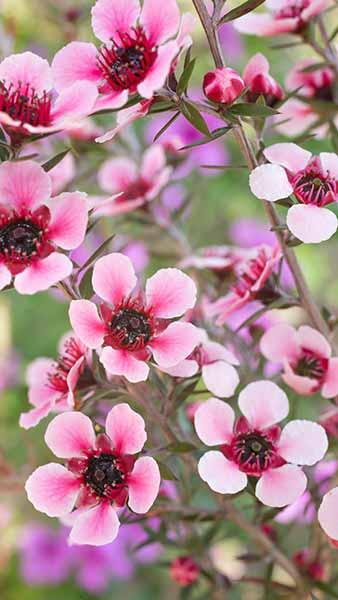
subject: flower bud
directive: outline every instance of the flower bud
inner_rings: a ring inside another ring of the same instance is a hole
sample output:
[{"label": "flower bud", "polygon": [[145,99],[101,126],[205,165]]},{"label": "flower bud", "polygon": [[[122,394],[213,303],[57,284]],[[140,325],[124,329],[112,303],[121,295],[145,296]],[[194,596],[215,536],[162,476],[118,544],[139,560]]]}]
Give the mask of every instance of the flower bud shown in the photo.
[{"label": "flower bud", "polygon": [[243,80],[237,72],[231,68],[225,67],[223,68],[217,68],[213,71],[209,71],[204,77],[203,86],[204,93],[208,99],[214,102],[224,104],[232,104],[237,99],[244,89],[245,85]]},{"label": "flower bud", "polygon": [[173,580],[180,585],[184,587],[190,585],[195,582],[198,578],[200,573],[200,569],[196,563],[191,557],[187,556],[180,556],[175,559],[171,564],[170,569],[170,574]]}]

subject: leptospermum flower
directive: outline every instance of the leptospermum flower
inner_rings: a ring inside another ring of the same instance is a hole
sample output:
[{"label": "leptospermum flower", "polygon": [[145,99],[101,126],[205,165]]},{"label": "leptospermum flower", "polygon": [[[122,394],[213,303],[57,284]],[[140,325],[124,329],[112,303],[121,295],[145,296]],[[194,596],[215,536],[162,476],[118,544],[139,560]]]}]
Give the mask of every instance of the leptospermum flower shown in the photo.
[{"label": "leptospermum flower", "polygon": [[132,211],[146,204],[155,198],[163,187],[168,182],[172,168],[166,166],[166,160],[164,151],[162,146],[155,144],[146,150],[142,159],[140,169],[134,161],[126,157],[114,158],[109,159],[103,163],[98,173],[98,179],[100,186],[104,191],[114,195],[113,199],[99,201],[94,205],[98,207],[95,213],[105,215],[117,215]]},{"label": "leptospermum flower", "polygon": [[217,68],[206,73],[203,79],[203,90],[206,97],[210,100],[214,102],[228,105],[233,103],[241,94],[245,87],[244,81],[234,69],[227,67],[223,67],[221,68]]},{"label": "leptospermum flower", "polygon": [[155,501],[160,485],[160,475],[158,465],[152,457],[146,456],[138,458],[134,456],[141,451],[147,438],[144,419],[123,402],[112,408],[108,414],[105,425],[106,433],[96,436],[90,419],[80,412],[69,412],[56,416],[46,429],[45,442],[55,455],[66,460],[66,467],[56,463],[50,463],[36,469],[28,479],[25,486],[28,498],[35,508],[51,517],[65,517],[72,513],[73,526],[69,538],[71,544],[103,545],[112,542],[118,534],[119,524],[117,509],[125,506],[127,502],[131,510],[138,513],[146,513]]},{"label": "leptospermum flower", "polygon": [[26,160],[21,162],[4,162],[0,166],[0,290],[11,283],[13,277],[15,290],[23,294],[32,294],[47,289],[70,275],[73,267],[71,260],[57,249],[70,250],[78,247],[84,240],[88,219],[87,195],[81,192],[63,193],[51,199],[51,178],[38,163]]},{"label": "leptospermum flower", "polygon": [[318,520],[322,528],[328,537],[338,546],[338,521],[337,517],[338,509],[337,511],[338,503],[338,487],[335,487],[324,495],[318,511]]},{"label": "leptospermum flower", "polygon": [[274,292],[273,287],[269,285],[269,279],[281,257],[281,252],[279,246],[271,247],[266,245],[262,245],[248,253],[248,259],[240,264],[238,269],[237,280],[227,295],[206,306],[206,312],[209,317],[217,316],[217,324],[223,324],[231,314],[238,310],[253,300],[258,300],[271,299]]},{"label": "leptospermum flower", "polygon": [[26,52],[19,54],[14,54],[4,59],[0,64],[0,122],[8,133],[17,137],[48,133],[65,129],[92,112],[97,96],[97,89],[93,83],[75,80],[69,89],[62,91],[58,96],[54,91],[54,84],[50,66],[46,60],[30,52]]},{"label": "leptospermum flower", "polygon": [[338,154],[323,152],[318,156],[314,156],[308,151],[292,143],[278,143],[264,149],[264,155],[270,164],[265,164],[254,169],[250,175],[250,188],[253,194],[258,198],[273,202],[293,194],[299,203],[289,208],[286,221],[289,229],[297,238],[306,243],[317,243],[327,240],[336,232],[338,223],[336,215],[324,207],[338,200]]},{"label": "leptospermum flower", "polygon": [[210,270],[222,278],[229,274],[231,274],[238,265],[248,257],[248,251],[238,247],[224,245],[210,246],[202,248],[195,254],[188,256],[179,263],[182,268],[194,268],[200,270],[206,269]]},{"label": "leptospermum flower", "polygon": [[302,326],[296,331],[292,326],[285,324],[278,324],[267,330],[262,337],[260,343],[261,352],[268,360],[282,364],[284,370],[281,378],[300,395],[310,395],[318,392],[325,398],[332,398],[338,394],[338,357],[331,357],[331,347],[323,335],[316,330],[308,326]]},{"label": "leptospermum flower", "polygon": [[329,0],[267,0],[265,3],[270,13],[250,13],[243,16],[234,21],[234,25],[238,32],[256,35],[271,36],[287,33],[300,34],[313,18],[327,8],[329,4]]},{"label": "leptospermum flower", "polygon": [[[150,99],[156,91],[161,88],[170,72],[173,62],[181,47],[190,44],[189,30],[192,22],[190,15],[184,15],[180,24],[180,15],[176,0],[167,0],[164,5],[155,0],[144,0],[142,11],[138,0],[98,0],[92,9],[92,26],[95,34],[104,44],[98,49],[92,43],[72,42],[63,48],[55,55],[52,66],[57,88],[62,90],[80,79],[96,84],[100,97],[96,104],[96,110],[107,108],[118,108],[126,103],[129,94],[137,93],[144,98]],[[170,39],[177,35],[176,39]]]},{"label": "leptospermum flower", "polygon": [[282,99],[284,94],[282,88],[270,74],[269,71],[269,62],[263,54],[257,52],[249,61],[243,71],[243,78],[245,85],[248,89],[245,95],[247,100],[250,102],[256,102],[259,96],[264,96],[267,106],[274,106],[278,100]]},{"label": "leptospermum flower", "polygon": [[199,332],[192,324],[184,322],[173,322],[168,324],[168,320],[182,315],[196,303],[196,287],[192,279],[181,271],[174,268],[161,269],[146,281],[144,296],[139,293],[132,293],[138,282],[130,258],[119,253],[113,253],[99,259],[94,266],[92,282],[94,291],[103,301],[98,311],[95,304],[87,300],[76,300],[71,302],[69,314],[73,329],[84,344],[90,348],[100,349],[100,360],[109,374],[122,375],[132,382],[144,381],[148,378],[149,368],[146,362],[152,355],[159,366],[165,368],[175,365],[188,356],[199,341]]},{"label": "leptospermum flower", "polygon": [[207,482],[211,489],[221,494],[234,494],[247,487],[248,477],[258,478],[255,491],[256,496],[263,504],[273,507],[282,507],[295,501],[306,489],[307,479],[299,465],[313,465],[324,457],[328,447],[328,440],[324,429],[316,423],[305,420],[295,420],[288,423],[282,430],[278,423],[287,416],[289,409],[288,396],[275,384],[268,381],[257,381],[247,385],[239,395],[238,402],[242,415],[235,422],[235,413],[229,404],[215,398],[208,399],[197,411],[195,417],[195,426],[198,437],[208,446],[217,446],[218,450],[212,450],[203,455],[198,464],[198,470],[202,479]]},{"label": "leptospermum flower", "polygon": [[29,412],[21,414],[20,425],[26,429],[33,427],[52,411],[71,410],[74,406],[74,396],[76,391],[88,385],[91,381],[89,366],[90,360],[90,352],[71,331],[62,338],[59,347],[59,357],[57,361],[47,358],[38,358],[30,364],[27,370],[28,398],[33,407]]}]

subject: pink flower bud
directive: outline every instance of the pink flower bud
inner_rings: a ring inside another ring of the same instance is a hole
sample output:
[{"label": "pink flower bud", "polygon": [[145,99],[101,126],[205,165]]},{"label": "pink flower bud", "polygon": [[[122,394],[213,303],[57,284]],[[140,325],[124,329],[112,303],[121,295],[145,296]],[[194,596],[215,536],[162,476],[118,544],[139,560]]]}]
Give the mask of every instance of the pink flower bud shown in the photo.
[{"label": "pink flower bud", "polygon": [[219,103],[226,104],[231,104],[237,99],[242,92],[245,86],[244,81],[236,71],[231,68],[225,67],[223,68],[217,68],[213,71],[209,71],[204,77],[203,86],[204,93],[209,100]]},{"label": "pink flower bud", "polygon": [[200,573],[200,569],[196,563],[191,557],[187,556],[180,556],[175,559],[171,564],[170,569],[170,573],[171,577],[175,582],[184,587],[190,585],[195,582],[198,578]]}]

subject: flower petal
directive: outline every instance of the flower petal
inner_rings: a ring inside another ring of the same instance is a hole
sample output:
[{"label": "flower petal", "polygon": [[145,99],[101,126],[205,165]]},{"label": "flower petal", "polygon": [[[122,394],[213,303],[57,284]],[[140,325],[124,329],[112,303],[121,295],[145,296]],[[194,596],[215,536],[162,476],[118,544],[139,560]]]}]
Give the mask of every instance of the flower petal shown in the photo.
[{"label": "flower petal", "polygon": [[278,445],[278,453],[288,462],[300,465],[313,465],[323,458],[328,448],[328,441],[326,433],[323,427],[317,423],[306,420],[295,420],[288,423],[283,430]]},{"label": "flower petal", "polygon": [[141,451],[146,441],[147,437],[145,430],[145,423],[141,415],[131,409],[127,403],[120,403],[112,408],[107,415],[105,426],[107,434],[112,441],[114,449],[119,455],[128,454],[135,454]]},{"label": "flower petal", "polygon": [[0,197],[3,204],[8,204],[15,209],[20,211],[23,207],[31,211],[49,198],[51,194],[51,180],[48,174],[44,171],[40,165],[32,161],[28,160],[21,162],[5,162],[0,165]]},{"label": "flower petal", "polygon": [[221,452],[217,451],[209,451],[201,457],[198,463],[198,471],[202,480],[206,482],[213,491],[224,494],[234,494],[244,489],[247,484],[247,478],[246,474],[240,471],[236,464],[227,460]]},{"label": "flower petal", "polygon": [[251,191],[257,198],[273,202],[280,199],[288,197],[294,191],[289,181],[287,175],[283,167],[273,164],[266,164],[257,167],[250,173],[249,183]]},{"label": "flower petal", "polygon": [[137,166],[133,160],[123,157],[115,158],[109,159],[103,163],[98,172],[98,182],[103,191],[110,193],[116,193],[125,191],[128,186],[136,180],[137,176]]},{"label": "flower petal", "polygon": [[21,273],[15,276],[14,287],[21,294],[35,294],[36,292],[43,291],[63,280],[71,274],[73,269],[73,265],[70,259],[63,254],[54,252],[46,258],[42,260],[39,260],[28,267]]},{"label": "flower petal", "polygon": [[29,477],[25,485],[26,492],[29,500],[37,510],[43,512],[51,517],[59,517],[70,512],[73,508],[79,491],[80,485],[78,478],[64,467],[56,463],[50,463],[36,469]]},{"label": "flower petal", "polygon": [[233,395],[239,383],[239,376],[236,370],[232,365],[220,360],[203,366],[202,369],[202,374],[203,380],[208,390],[213,394],[221,398],[225,397],[227,398]]},{"label": "flower petal", "polygon": [[93,30],[97,38],[104,42],[110,42],[113,38],[119,40],[118,33],[126,34],[132,28],[140,12],[139,0],[98,0],[91,10],[92,18],[92,24]]},{"label": "flower petal", "polygon": [[75,521],[69,537],[69,543],[71,544],[99,546],[109,544],[117,537],[120,523],[115,510],[108,502],[101,502],[98,505],[83,512],[79,513]]},{"label": "flower petal", "polygon": [[333,177],[338,180],[338,158],[337,154],[329,152],[324,152],[320,153],[320,159],[323,170],[325,174],[327,173],[332,177]]},{"label": "flower petal", "polygon": [[53,82],[51,70],[48,61],[29,51],[21,53],[10,55],[0,62],[0,80],[4,82],[7,86],[12,84],[14,89],[20,85],[24,87],[26,83],[35,91],[37,95],[43,94],[44,91],[49,91],[53,86]]},{"label": "flower petal", "polygon": [[143,25],[148,38],[150,42],[155,45],[159,45],[171,37],[175,35],[179,27],[180,21],[180,14],[176,0],[166,0],[165,4],[158,3],[158,0],[144,0],[140,21]]},{"label": "flower petal", "polygon": [[268,381],[257,381],[249,384],[243,389],[239,396],[238,403],[240,409],[249,422],[252,427],[262,429],[269,427],[285,418],[289,411],[289,404],[288,399],[284,391],[279,388],[275,383]]},{"label": "flower petal", "polygon": [[97,50],[95,44],[75,41],[68,44],[56,53],[52,63],[52,69],[56,87],[59,90],[69,87],[75,82],[84,80],[98,83],[101,79],[102,75],[97,63]]},{"label": "flower petal", "polygon": [[128,505],[135,513],[146,513],[151,508],[158,494],[161,480],[159,468],[155,460],[151,457],[140,457],[135,463],[133,470],[128,479],[129,494]]},{"label": "flower petal", "polygon": [[4,264],[0,264],[0,290],[1,290],[6,286],[10,284],[12,279],[12,276],[10,272]]},{"label": "flower petal", "polygon": [[286,222],[289,229],[297,238],[305,243],[319,243],[328,240],[336,232],[338,223],[336,215],[328,209],[311,205],[298,204],[293,206],[288,210]]},{"label": "flower petal", "polygon": [[318,520],[322,528],[327,535],[334,540],[338,540],[338,520],[337,516],[338,510],[338,486],[326,493],[323,498],[318,512]]},{"label": "flower petal", "polygon": [[338,394],[338,358],[336,357],[329,360],[328,369],[325,376],[325,380],[322,388],[321,393],[324,398],[332,398]]},{"label": "flower petal", "polygon": [[25,413],[21,413],[19,421],[19,425],[23,428],[27,430],[35,426],[53,410],[54,404],[52,401],[48,401],[40,404],[38,406]]},{"label": "flower petal", "polygon": [[194,422],[197,435],[205,444],[210,446],[219,445],[230,442],[232,438],[233,428],[235,417],[234,412],[230,405],[216,398],[211,398],[204,402],[203,402],[196,412]]},{"label": "flower petal", "polygon": [[310,395],[314,393],[318,390],[318,380],[313,378],[297,375],[289,364],[290,363],[284,362],[284,372],[282,376],[283,381],[299,394],[302,395]]},{"label": "flower petal", "polygon": [[292,326],[283,323],[274,326],[270,328],[265,332],[260,341],[260,349],[265,358],[274,362],[283,362],[283,360],[293,361],[300,355],[300,346],[297,333]]},{"label": "flower petal", "polygon": [[70,303],[69,316],[72,327],[83,343],[90,348],[97,348],[101,346],[103,341],[105,330],[105,326],[98,314],[96,305],[88,300],[75,300]]},{"label": "flower petal", "polygon": [[95,448],[95,442],[96,438],[92,423],[89,417],[79,412],[67,412],[56,416],[50,423],[47,428],[45,435],[45,441],[48,446],[57,457],[69,459],[88,455],[89,452]]},{"label": "flower petal", "polygon": [[150,278],[146,281],[146,294],[147,308],[152,311],[155,316],[159,318],[171,318],[180,316],[195,305],[197,292],[195,283],[191,278],[180,270],[175,268],[165,268],[158,271]]},{"label": "flower petal", "polygon": [[126,256],[120,253],[112,253],[102,257],[96,261],[93,272],[93,287],[96,293],[104,300],[114,305],[118,305],[122,300],[128,297],[136,285],[137,279],[131,260]]},{"label": "flower petal", "polygon": [[62,90],[56,100],[52,112],[52,116],[55,126],[66,124],[69,123],[72,127],[74,124],[74,120],[79,120],[87,116],[93,111],[95,102],[98,96],[97,86],[94,83],[86,81],[76,81],[70,86]]},{"label": "flower petal", "polygon": [[178,53],[179,49],[175,41],[171,41],[159,47],[157,57],[154,63],[141,83],[137,87],[139,94],[143,97],[149,99],[153,96],[154,92],[161,88],[164,84],[167,77],[169,75],[172,62]]},{"label": "flower petal", "polygon": [[123,376],[130,382],[135,383],[146,380],[149,373],[149,368],[145,361],[136,359],[129,351],[116,350],[110,347],[104,347],[100,356],[100,361],[103,365],[109,374]]},{"label": "flower petal", "polygon": [[277,143],[266,148],[263,153],[270,163],[277,164],[288,169],[292,173],[296,173],[304,169],[310,160],[312,155],[310,152],[293,143]]},{"label": "flower petal", "polygon": [[298,328],[298,334],[299,342],[302,348],[313,351],[316,355],[325,358],[329,358],[331,355],[331,346],[323,335],[315,329],[311,327],[305,325]]},{"label": "flower petal", "polygon": [[165,368],[175,366],[184,359],[188,357],[199,342],[199,336],[198,329],[190,323],[182,322],[175,322],[170,324],[162,333],[149,342],[149,346],[151,349],[155,360],[159,366]]},{"label": "flower petal", "polygon": [[76,248],[83,242],[86,231],[88,220],[87,194],[79,192],[73,192],[71,193],[63,193],[53,198],[53,200],[49,205],[51,216],[51,220],[49,228],[49,233],[50,239],[54,241],[57,245],[64,249],[68,250]]},{"label": "flower petal", "polygon": [[281,507],[293,503],[302,495],[306,488],[307,483],[307,479],[301,468],[294,465],[287,464],[280,467],[264,472],[257,484],[256,489],[256,497],[265,505],[273,507]]}]

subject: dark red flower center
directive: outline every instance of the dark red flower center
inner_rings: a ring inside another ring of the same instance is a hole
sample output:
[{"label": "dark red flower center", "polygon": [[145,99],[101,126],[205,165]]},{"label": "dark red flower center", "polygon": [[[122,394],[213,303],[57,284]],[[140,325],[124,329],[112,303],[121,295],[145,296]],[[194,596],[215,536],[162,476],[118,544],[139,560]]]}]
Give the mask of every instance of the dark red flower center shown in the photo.
[{"label": "dark red flower center", "polygon": [[129,184],[122,194],[117,198],[117,202],[121,202],[135,200],[142,198],[146,195],[149,190],[151,186],[149,181],[144,180],[143,178],[140,178]]},{"label": "dark red flower center", "polygon": [[294,1],[286,4],[286,6],[277,11],[274,15],[276,19],[286,19],[299,18],[300,21],[298,27],[298,31],[305,25],[301,18],[301,14],[303,10],[309,6],[311,0],[294,0]]},{"label": "dark red flower center", "polygon": [[10,116],[13,120],[20,121],[21,124],[28,124],[34,126],[48,126],[51,122],[51,93],[45,92],[39,96],[34,89],[28,84],[20,84],[15,88],[11,83],[7,88],[3,82],[0,85],[0,111],[4,112]]},{"label": "dark red flower center", "polygon": [[124,349],[130,351],[137,351],[142,350],[146,347],[154,332],[155,323],[153,318],[137,300],[129,300],[123,304],[115,311],[111,311],[105,306],[103,312],[101,307],[103,313],[103,317],[107,324],[107,334],[105,335],[104,344],[111,346],[116,349]]},{"label": "dark red flower center", "polygon": [[289,176],[289,178],[294,190],[294,194],[300,203],[309,204],[321,207],[333,202],[337,199],[338,189],[338,181],[327,172],[323,172],[320,162],[317,158],[314,158],[305,169],[293,176]]},{"label": "dark red flower center", "polygon": [[114,455],[102,453],[98,456],[93,456],[89,458],[87,468],[84,474],[85,483],[89,484],[96,494],[101,497],[106,495],[109,490],[123,484],[125,478],[125,474],[122,466],[119,461]]},{"label": "dark red flower center", "polygon": [[307,377],[318,380],[318,382],[322,382],[324,378],[327,371],[328,365],[328,359],[321,357],[317,355],[312,351],[307,349],[302,349],[302,354],[293,369],[296,374],[300,376]]},{"label": "dark red flower center", "polygon": [[74,338],[69,338],[65,343],[63,353],[59,357],[57,362],[54,368],[49,375],[49,384],[53,389],[62,393],[67,393],[68,389],[67,378],[70,371],[77,361],[83,356],[83,352]]},{"label": "dark red flower center", "polygon": [[263,248],[259,250],[257,257],[254,258],[248,261],[246,267],[243,271],[239,276],[237,281],[233,287],[232,285],[232,289],[238,296],[242,297],[244,296],[249,292],[251,292],[251,289],[257,281],[260,278],[266,267],[267,261],[267,257],[264,249]]},{"label": "dark red flower center", "polygon": [[154,63],[157,56],[157,48],[152,45],[148,39],[142,27],[138,26],[127,33],[118,32],[119,39],[112,41],[110,46],[106,45],[102,46],[98,54],[98,63],[102,73],[103,77],[111,88],[116,91],[128,90],[132,92],[136,90],[138,84],[143,80]]}]

